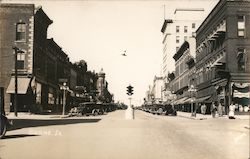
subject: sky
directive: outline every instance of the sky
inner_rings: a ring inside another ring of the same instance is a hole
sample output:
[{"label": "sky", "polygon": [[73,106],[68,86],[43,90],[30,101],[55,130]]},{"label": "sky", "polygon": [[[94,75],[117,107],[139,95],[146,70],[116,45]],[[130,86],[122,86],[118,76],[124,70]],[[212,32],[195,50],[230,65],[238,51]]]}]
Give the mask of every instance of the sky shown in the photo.
[{"label": "sky", "polygon": [[[9,0],[2,0],[2,2],[15,3],[32,3],[37,6],[41,6],[45,12],[53,22],[49,27],[48,32],[48,38],[53,38],[55,41],[69,57],[71,62],[75,62],[81,60],[85,60],[88,66],[88,70],[99,72],[102,68],[106,74],[106,79],[109,84],[108,89],[114,96],[115,101],[119,101],[128,104],[129,100],[126,92],[126,88],[130,83],[134,88],[134,94],[132,97],[132,104],[139,105],[142,103],[149,86],[153,84],[153,80],[155,76],[161,76],[163,50],[161,28],[165,18],[172,18],[175,8],[194,7],[200,8],[204,6],[204,1],[208,2],[206,6],[210,11],[219,0],[167,0],[163,1],[157,0],[94,0],[79,0],[75,1],[71,0]],[[126,49],[127,57],[122,55]],[[165,15],[164,12],[164,4],[165,6]]]}]

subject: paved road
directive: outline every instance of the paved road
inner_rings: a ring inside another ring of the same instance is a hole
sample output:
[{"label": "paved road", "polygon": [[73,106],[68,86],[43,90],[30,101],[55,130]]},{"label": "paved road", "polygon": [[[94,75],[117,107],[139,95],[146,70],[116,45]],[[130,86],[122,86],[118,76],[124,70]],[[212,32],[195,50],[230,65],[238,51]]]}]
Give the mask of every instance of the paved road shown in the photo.
[{"label": "paved road", "polygon": [[106,115],[95,117],[79,117],[63,119],[22,120],[16,121],[27,123],[22,127],[17,127],[16,130],[9,131],[6,138],[0,141],[0,158],[3,159],[64,159],[197,159],[248,159],[249,155],[249,129],[245,128],[249,125],[249,120],[214,119],[204,120],[195,120],[178,117],[164,116],[158,116],[149,114],[139,111],[135,112],[136,120],[124,120],[125,111],[116,111]]}]

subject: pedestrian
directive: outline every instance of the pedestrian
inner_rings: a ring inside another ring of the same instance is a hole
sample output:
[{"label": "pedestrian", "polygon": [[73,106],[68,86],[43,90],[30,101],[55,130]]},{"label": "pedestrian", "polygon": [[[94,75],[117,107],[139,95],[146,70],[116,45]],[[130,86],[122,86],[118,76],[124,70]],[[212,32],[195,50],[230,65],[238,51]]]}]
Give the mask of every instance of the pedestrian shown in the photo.
[{"label": "pedestrian", "polygon": [[206,113],[206,109],[207,109],[205,102],[203,105],[203,115],[207,114]]},{"label": "pedestrian", "polygon": [[223,108],[221,102],[219,102],[218,109],[218,113],[219,117],[222,117],[223,115]]},{"label": "pedestrian", "polygon": [[228,115],[229,119],[235,119],[234,115],[235,109],[235,103],[234,105],[233,101],[229,107],[229,114]]},{"label": "pedestrian", "polygon": [[215,117],[217,110],[216,106],[214,102],[212,102],[211,109],[211,113],[213,118],[215,118]]}]

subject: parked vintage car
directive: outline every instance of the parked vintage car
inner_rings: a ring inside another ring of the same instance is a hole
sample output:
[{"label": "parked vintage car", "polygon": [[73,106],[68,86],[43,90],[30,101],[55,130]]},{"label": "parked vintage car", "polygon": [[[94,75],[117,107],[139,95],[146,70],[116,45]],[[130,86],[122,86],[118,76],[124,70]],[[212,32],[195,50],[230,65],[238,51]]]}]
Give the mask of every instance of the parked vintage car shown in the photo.
[{"label": "parked vintage car", "polygon": [[150,104],[146,105],[143,105],[141,109],[145,111],[153,114],[162,115],[169,115],[176,116],[177,114],[177,113],[173,106],[169,104]]},{"label": "parked vintage car", "polygon": [[113,111],[117,109],[117,105],[113,103],[104,103],[88,102],[84,102],[82,103],[78,103],[80,104],[76,107],[73,107],[69,112],[69,116],[73,116],[86,115],[86,116],[91,115],[101,115],[105,113],[107,113]]}]

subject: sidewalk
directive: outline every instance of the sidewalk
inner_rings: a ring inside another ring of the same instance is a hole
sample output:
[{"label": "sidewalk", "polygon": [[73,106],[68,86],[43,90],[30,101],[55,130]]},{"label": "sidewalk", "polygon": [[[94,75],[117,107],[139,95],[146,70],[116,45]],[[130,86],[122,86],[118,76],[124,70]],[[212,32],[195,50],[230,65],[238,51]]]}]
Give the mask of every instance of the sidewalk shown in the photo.
[{"label": "sidewalk", "polygon": [[8,113],[7,116],[8,119],[45,119],[43,120],[50,119],[59,119],[68,117],[67,115],[61,116],[63,115],[53,114],[49,115],[33,114],[26,112],[28,113],[24,112],[18,112],[18,114],[17,118],[13,112],[10,113]]},{"label": "sidewalk", "polygon": [[[220,118],[221,120],[221,118],[228,119],[228,116],[227,115],[223,115],[223,117],[217,117],[213,118],[211,114],[207,114],[205,115],[197,113],[196,116],[197,117],[191,116],[191,113],[189,112],[184,112],[178,111],[177,113],[177,117],[178,116],[191,119],[198,120],[212,119],[216,119]],[[249,114],[247,115],[235,115],[235,119],[245,120],[249,120],[250,115]]]}]

